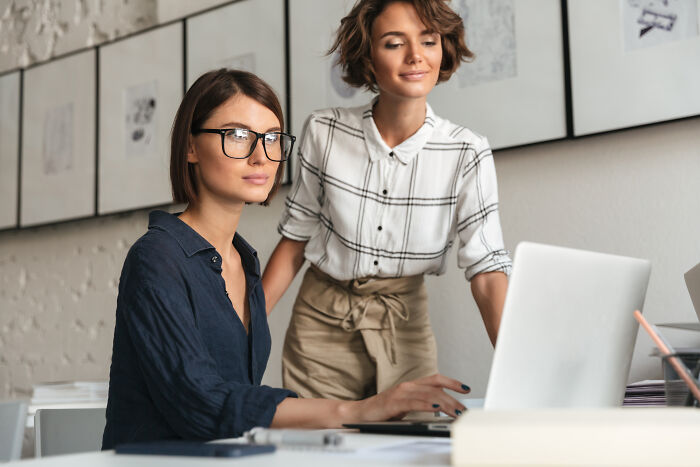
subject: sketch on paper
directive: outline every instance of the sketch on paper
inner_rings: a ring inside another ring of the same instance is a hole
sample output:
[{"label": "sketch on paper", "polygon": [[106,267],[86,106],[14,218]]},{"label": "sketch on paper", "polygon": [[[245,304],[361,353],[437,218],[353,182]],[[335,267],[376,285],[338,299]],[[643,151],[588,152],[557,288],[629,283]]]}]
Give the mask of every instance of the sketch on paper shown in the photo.
[{"label": "sketch on paper", "polygon": [[352,99],[359,90],[359,89],[351,86],[342,79],[342,68],[337,64],[339,56],[337,50],[327,61],[329,67],[328,72],[330,86],[327,86],[327,102],[330,107],[346,106],[348,99]]},{"label": "sketch on paper", "polygon": [[246,54],[240,55],[228,58],[219,62],[219,66],[221,67],[245,71],[252,73],[256,73],[256,62],[254,53],[248,53]]},{"label": "sketch on paper", "polygon": [[125,115],[125,149],[127,157],[152,155],[155,151],[156,144],[156,131],[157,81],[127,87],[124,91]]},{"label": "sketch on paper", "polygon": [[46,113],[44,121],[43,142],[43,173],[46,175],[52,175],[61,173],[72,169],[73,164],[74,111],[72,102],[51,109]]},{"label": "sketch on paper", "polygon": [[465,27],[465,37],[467,46],[476,54],[473,62],[462,64],[456,73],[460,88],[516,77],[517,73],[517,52],[515,30],[515,0],[454,0],[453,5],[454,10],[462,17]]},{"label": "sketch on paper", "polygon": [[631,50],[652,47],[680,40],[696,37],[698,33],[698,0],[622,0],[622,18],[626,50]]}]

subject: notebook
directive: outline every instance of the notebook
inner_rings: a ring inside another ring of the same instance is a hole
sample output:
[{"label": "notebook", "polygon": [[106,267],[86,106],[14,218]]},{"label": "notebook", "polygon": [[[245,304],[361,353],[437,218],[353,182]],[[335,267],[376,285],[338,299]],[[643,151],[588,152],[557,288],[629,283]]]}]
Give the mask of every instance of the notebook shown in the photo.
[{"label": "notebook", "polygon": [[[517,246],[484,403],[484,410],[507,409],[601,407],[620,406],[623,399],[638,327],[632,313],[636,309],[642,310],[650,273],[650,263],[646,260],[525,242]],[[368,423],[345,425],[368,432],[419,434],[434,436],[449,436],[449,421],[433,420],[424,421]]]}]

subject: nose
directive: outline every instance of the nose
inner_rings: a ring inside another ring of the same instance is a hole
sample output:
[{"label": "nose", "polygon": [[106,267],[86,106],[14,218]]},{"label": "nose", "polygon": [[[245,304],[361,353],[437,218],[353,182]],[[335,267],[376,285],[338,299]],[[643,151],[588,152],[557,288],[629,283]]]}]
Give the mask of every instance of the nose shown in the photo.
[{"label": "nose", "polygon": [[413,41],[410,41],[407,46],[405,50],[406,50],[406,62],[409,64],[414,64],[422,62],[422,50],[420,44]]},{"label": "nose", "polygon": [[250,165],[262,165],[268,162],[268,160],[264,150],[262,138],[258,138],[255,145],[253,152],[248,159]]}]

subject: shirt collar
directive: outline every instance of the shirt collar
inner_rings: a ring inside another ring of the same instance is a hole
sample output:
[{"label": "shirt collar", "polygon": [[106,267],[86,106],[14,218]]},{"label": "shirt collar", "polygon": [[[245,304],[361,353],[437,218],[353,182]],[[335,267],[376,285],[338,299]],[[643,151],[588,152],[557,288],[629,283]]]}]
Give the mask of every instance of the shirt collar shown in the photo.
[{"label": "shirt collar", "polygon": [[362,108],[362,127],[365,139],[365,144],[371,160],[374,162],[390,156],[388,154],[393,153],[402,163],[406,164],[412,160],[425,145],[432,134],[436,121],[435,114],[430,106],[426,101],[426,113],[423,125],[412,135],[394,148],[390,148],[382,138],[374,122],[372,110],[377,100],[377,96],[368,104]]},{"label": "shirt collar", "polygon": [[[149,213],[149,229],[156,228],[163,230],[173,236],[183,250],[187,257],[191,257],[200,252],[206,250],[215,249],[212,245],[188,225],[177,217],[179,214],[171,214],[164,211],[156,210]],[[260,267],[256,250],[240,235],[236,233],[233,240],[233,245],[241,256],[244,271],[249,271],[258,276],[260,275]]]}]

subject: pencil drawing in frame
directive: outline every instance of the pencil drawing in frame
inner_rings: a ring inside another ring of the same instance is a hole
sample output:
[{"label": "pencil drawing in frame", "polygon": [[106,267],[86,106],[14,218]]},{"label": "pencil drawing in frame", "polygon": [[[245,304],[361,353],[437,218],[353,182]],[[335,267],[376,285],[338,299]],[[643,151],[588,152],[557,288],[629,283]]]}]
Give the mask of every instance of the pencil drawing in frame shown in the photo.
[{"label": "pencil drawing in frame", "polygon": [[17,214],[19,145],[20,89],[20,72],[16,71],[0,76],[0,230],[17,227]]},{"label": "pencil drawing in frame", "polygon": [[645,1],[632,0],[568,0],[568,24],[570,43],[571,75],[574,136],[585,135],[691,116],[700,114],[700,6],[698,0]]},{"label": "pencil drawing in frame", "polygon": [[[236,2],[187,18],[187,85],[190,86],[199,76],[208,71],[225,67],[252,72],[267,82],[275,90],[286,116],[286,75],[285,52],[285,0],[247,1]],[[290,122],[285,122],[288,128]]]},{"label": "pencil drawing in frame", "polygon": [[95,120],[96,52],[92,49],[60,58],[27,69],[24,74],[21,163],[20,227],[43,224],[90,216],[95,214]]},{"label": "pencil drawing in frame", "polygon": [[101,47],[99,63],[100,75],[98,212],[104,214],[165,204],[172,202],[169,173],[170,148],[169,139],[172,123],[183,94],[183,24],[179,22],[151,30]]}]

